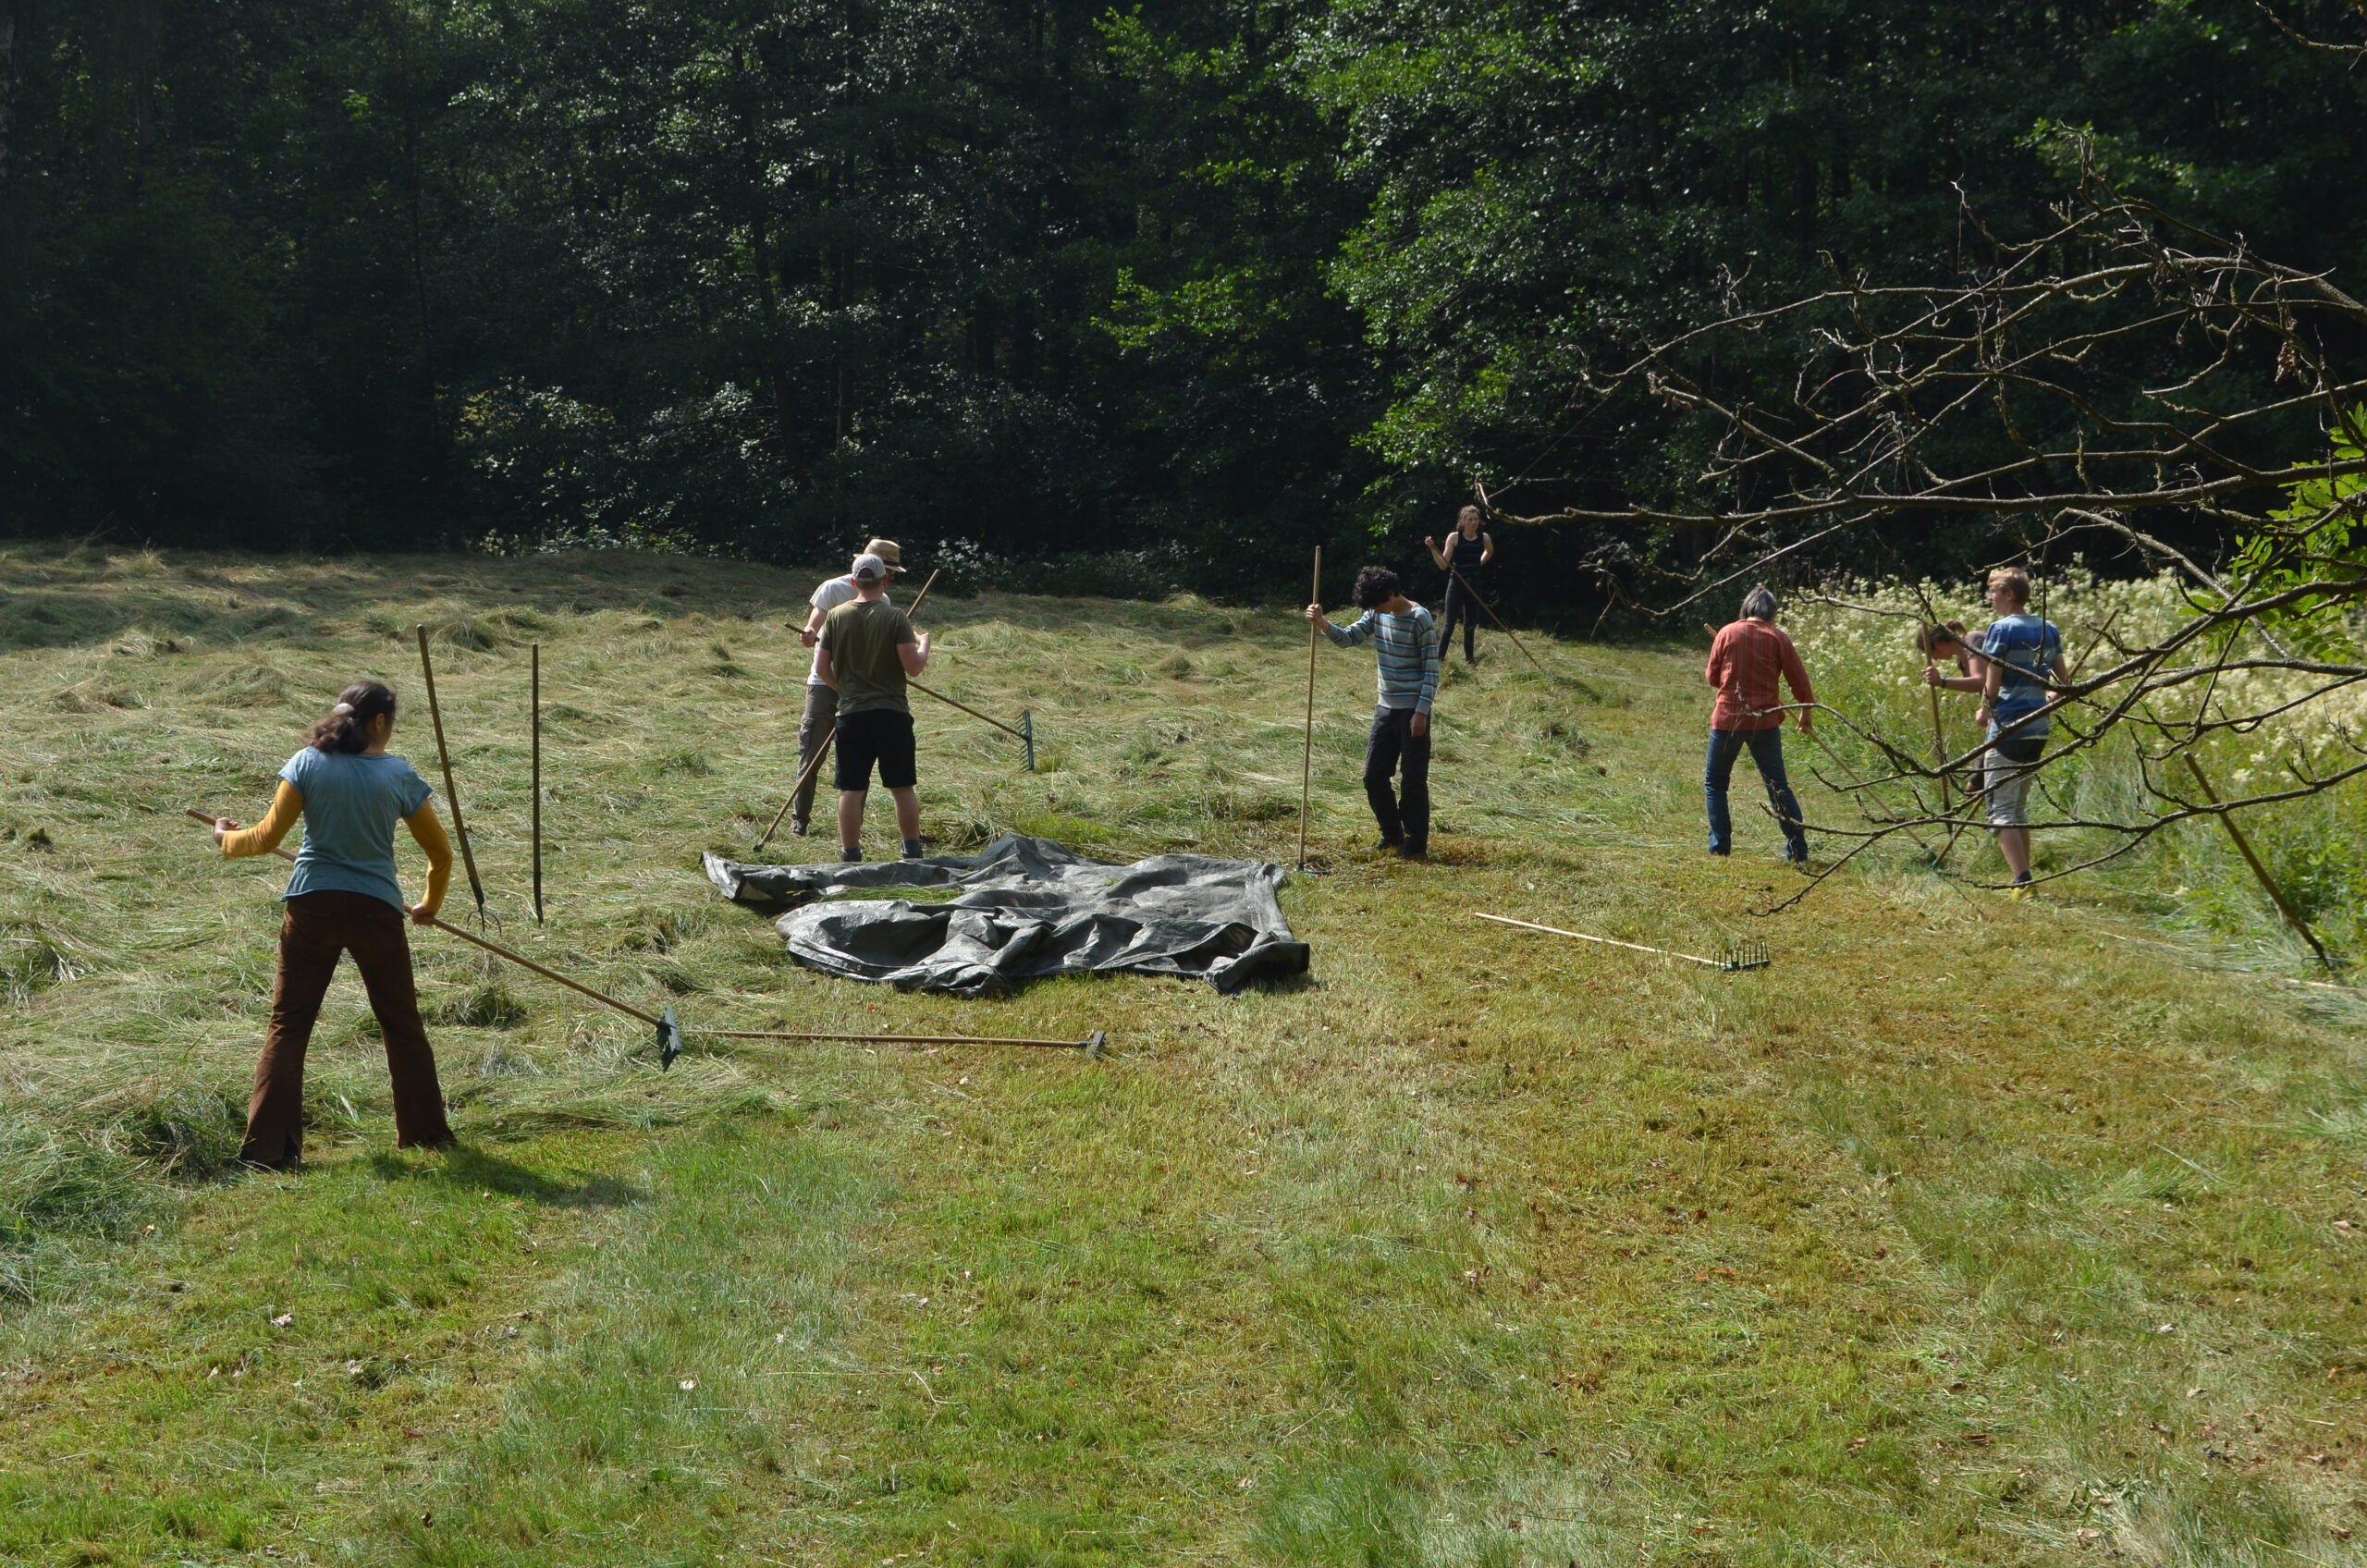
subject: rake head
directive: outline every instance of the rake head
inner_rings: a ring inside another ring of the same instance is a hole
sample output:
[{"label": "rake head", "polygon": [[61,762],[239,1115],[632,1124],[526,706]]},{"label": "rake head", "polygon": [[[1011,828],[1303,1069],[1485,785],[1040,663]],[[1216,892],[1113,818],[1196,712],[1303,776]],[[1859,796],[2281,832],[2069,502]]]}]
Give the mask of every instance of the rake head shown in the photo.
[{"label": "rake head", "polygon": [[1721,953],[1718,962],[1720,969],[1730,972],[1751,970],[1768,967],[1772,961],[1768,950],[1763,945],[1745,944],[1729,947]]},{"label": "rake head", "polygon": [[1106,1056],[1106,1030],[1095,1030],[1081,1046],[1088,1059],[1100,1060]]},{"label": "rake head", "polygon": [[668,1006],[663,1010],[656,1030],[661,1066],[661,1071],[668,1070],[673,1060],[682,1054],[685,1047],[674,1008]]}]

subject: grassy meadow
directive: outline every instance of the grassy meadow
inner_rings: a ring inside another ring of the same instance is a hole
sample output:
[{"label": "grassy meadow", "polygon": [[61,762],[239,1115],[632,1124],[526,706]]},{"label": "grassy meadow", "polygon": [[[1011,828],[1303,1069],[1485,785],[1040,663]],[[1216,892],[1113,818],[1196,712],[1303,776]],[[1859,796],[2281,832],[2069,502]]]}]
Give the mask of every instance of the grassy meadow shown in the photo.
[{"label": "grassy meadow", "polygon": [[[0,560],[0,1561],[46,1564],[2337,1564],[2367,1560],[2367,1004],[2302,971],[2238,885],[2214,883],[2214,925],[2155,884],[2196,876],[2204,842],[2007,902],[1981,843],[1934,876],[1905,842],[1863,858],[1780,917],[1760,913],[1797,888],[1744,766],[1731,862],[1700,853],[1699,644],[1600,646],[1528,635],[1541,675],[1494,634],[1441,691],[1432,863],[1375,859],[1356,773],[1373,686],[1368,655],[1320,652],[1313,850],[1328,875],[1293,879],[1283,905],[1316,957],[1305,981],[1238,998],[1144,977],[1048,984],[995,1003],[901,996],[795,969],[763,918],[713,897],[699,851],[744,855],[792,773],[807,576],[730,563],[613,555],[293,560],[14,546]],[[243,1175],[232,1164],[276,958],[277,864],[222,864],[185,806],[253,819],[306,723],[356,674],[388,678],[409,701],[395,745],[435,778],[411,629],[431,627],[463,806],[506,937],[536,957],[697,1026],[1077,1035],[1106,1027],[1112,1054],[702,1041],[662,1076],[645,1029],[431,933],[414,943],[460,1150],[395,1152],[375,1030],[348,966],[311,1055],[307,1170]],[[1123,857],[1176,848],[1293,860],[1307,633],[1288,611],[939,592],[935,686],[1000,717],[1035,711],[1041,771],[994,729],[920,704],[926,828],[953,849],[1015,828]],[[1486,925],[1479,910],[1699,952],[1763,941],[1772,966],[1735,975]],[[527,905],[527,645],[545,668],[548,924]],[[1810,818],[1852,818],[1793,746]],[[828,837],[778,841],[783,859],[826,859]]]}]

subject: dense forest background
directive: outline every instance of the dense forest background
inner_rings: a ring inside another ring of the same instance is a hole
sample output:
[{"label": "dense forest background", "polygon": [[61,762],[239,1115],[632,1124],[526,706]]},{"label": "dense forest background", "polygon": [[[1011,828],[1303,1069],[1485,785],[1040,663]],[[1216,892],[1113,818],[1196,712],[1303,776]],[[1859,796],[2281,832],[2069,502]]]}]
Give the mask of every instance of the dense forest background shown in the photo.
[{"label": "dense forest background", "polygon": [[[2119,186],[2287,263],[2367,281],[2367,67],[2295,37],[2357,38],[2360,15],[2339,0],[0,0],[0,531],[320,549],[617,541],[806,562],[884,531],[984,574],[1053,557],[1098,556],[1076,573],[1231,591],[1298,582],[1312,543],[1410,561],[1478,476],[1527,475],[1529,498],[1614,506],[1664,488],[1679,455],[1654,420],[1565,421],[1576,376],[1738,298],[1771,301],[1818,287],[1831,266],[1885,279],[1953,276],[1980,233],[2033,234],[2069,187],[2076,141]],[[1539,530],[1501,584],[1516,606],[1564,592],[1596,540]],[[1983,548],[1966,527],[1909,539],[1896,564],[1946,572]]]}]

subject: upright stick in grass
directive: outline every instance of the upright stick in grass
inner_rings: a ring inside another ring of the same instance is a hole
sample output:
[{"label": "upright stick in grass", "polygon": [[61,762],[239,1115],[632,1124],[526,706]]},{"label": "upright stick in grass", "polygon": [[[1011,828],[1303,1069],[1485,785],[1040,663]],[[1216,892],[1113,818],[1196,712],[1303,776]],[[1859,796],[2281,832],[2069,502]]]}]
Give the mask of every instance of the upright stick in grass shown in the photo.
[{"label": "upright stick in grass", "polygon": [[534,643],[530,649],[531,772],[531,839],[533,905],[537,925],[544,924],[542,825],[539,644]]},{"label": "upright stick in grass", "polygon": [[[752,849],[752,854],[760,853],[766,846],[829,753],[835,735],[835,729],[824,735],[812,758],[798,777],[786,801]],[[906,612],[908,619],[916,613],[940,573],[934,570]]]},{"label": "upright stick in grass", "polygon": [[422,623],[415,626],[418,645],[448,803],[451,808],[455,838],[459,844],[480,922],[491,919],[459,801],[433,671],[427,628]]},{"label": "upright stick in grass", "polygon": [[[1312,723],[1314,711],[1318,653],[1318,628],[1310,620],[1309,631],[1309,647],[1302,778],[1302,802],[1299,840],[1298,869],[1306,870],[1311,782]],[[1319,603],[1322,550],[1319,545],[1315,548],[1310,603]]]}]

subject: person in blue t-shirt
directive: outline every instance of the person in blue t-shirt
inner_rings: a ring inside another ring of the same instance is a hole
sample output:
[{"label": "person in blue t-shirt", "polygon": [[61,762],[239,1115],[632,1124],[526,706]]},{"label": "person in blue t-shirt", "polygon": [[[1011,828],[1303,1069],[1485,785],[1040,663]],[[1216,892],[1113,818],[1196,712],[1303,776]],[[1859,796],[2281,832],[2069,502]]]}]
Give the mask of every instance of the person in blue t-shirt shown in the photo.
[{"label": "person in blue t-shirt", "polygon": [[[323,999],[342,953],[351,951],[386,1047],[399,1146],[449,1146],[453,1142],[430,1045],[421,1019],[404,922],[432,924],[448,886],[452,854],[425,783],[407,761],[386,751],[397,711],[395,693],[381,682],[361,681],[348,687],[283,768],[273,806],[264,821],[245,830],[227,817],[215,820],[215,836],[227,859],[270,853],[301,818],[305,832],[285,895],[279,967],[264,1048],[258,1063],[241,1158],[259,1167],[288,1170],[300,1158],[304,1055]],[[392,832],[399,820],[428,857],[429,872],[422,902],[407,904],[397,876]]]},{"label": "person in blue t-shirt", "polygon": [[2059,630],[2049,620],[2026,613],[2031,582],[2020,569],[2001,569],[1989,574],[1986,597],[1998,619],[1967,645],[1974,655],[1972,674],[1944,678],[1934,666],[1925,668],[1926,682],[1941,689],[1980,692],[1982,701],[1975,720],[1985,726],[1990,748],[1983,766],[1984,805],[2017,888],[2030,883],[2030,847],[2027,799],[2049,734],[2049,707],[2058,688],[2074,680],[2076,672],[2067,661]]}]

